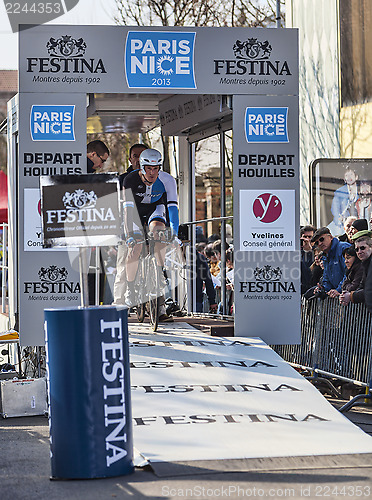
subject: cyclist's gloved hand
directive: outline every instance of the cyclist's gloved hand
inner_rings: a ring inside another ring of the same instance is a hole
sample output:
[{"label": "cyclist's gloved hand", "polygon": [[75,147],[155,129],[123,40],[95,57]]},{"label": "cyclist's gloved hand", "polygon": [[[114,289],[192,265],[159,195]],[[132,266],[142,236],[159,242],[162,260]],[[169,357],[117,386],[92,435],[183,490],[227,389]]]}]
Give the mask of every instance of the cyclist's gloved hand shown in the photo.
[{"label": "cyclist's gloved hand", "polygon": [[126,239],[126,245],[131,248],[135,246],[136,242],[135,238],[131,236]]}]

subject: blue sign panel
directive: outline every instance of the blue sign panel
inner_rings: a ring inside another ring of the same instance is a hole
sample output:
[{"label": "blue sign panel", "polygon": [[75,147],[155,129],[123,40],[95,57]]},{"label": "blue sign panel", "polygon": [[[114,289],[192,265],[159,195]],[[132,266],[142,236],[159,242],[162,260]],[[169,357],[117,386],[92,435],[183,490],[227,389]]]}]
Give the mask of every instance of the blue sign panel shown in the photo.
[{"label": "blue sign panel", "polygon": [[196,88],[194,72],[194,53],[195,33],[190,32],[154,31],[129,31],[127,36],[125,54],[125,69],[128,88],[165,88],[192,89]]},{"label": "blue sign panel", "polygon": [[75,105],[33,105],[31,109],[30,120],[30,124],[31,136],[33,141],[75,141],[74,120]]},{"label": "blue sign panel", "polygon": [[289,143],[288,134],[287,119],[288,111],[288,107],[273,107],[269,108],[257,107],[250,107],[246,109],[245,120],[245,132],[247,143]]},{"label": "blue sign panel", "polygon": [[133,449],[128,338],[127,317],[127,309],[122,306],[98,306],[100,307],[45,309],[45,327],[48,370],[49,409],[52,477],[56,479],[81,479],[111,477],[133,473]]}]

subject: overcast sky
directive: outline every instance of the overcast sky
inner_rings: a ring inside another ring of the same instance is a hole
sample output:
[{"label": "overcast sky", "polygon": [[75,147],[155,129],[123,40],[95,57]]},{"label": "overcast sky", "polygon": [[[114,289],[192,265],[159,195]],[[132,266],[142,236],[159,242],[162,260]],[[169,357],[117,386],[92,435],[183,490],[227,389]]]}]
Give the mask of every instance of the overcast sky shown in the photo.
[{"label": "overcast sky", "polygon": [[[113,18],[117,10],[115,0],[79,0],[79,3],[71,11],[51,22],[50,24],[75,24],[79,25],[110,24],[115,24]],[[18,33],[12,33],[9,21],[6,12],[4,2],[0,0],[0,69],[17,69],[18,63]]]}]

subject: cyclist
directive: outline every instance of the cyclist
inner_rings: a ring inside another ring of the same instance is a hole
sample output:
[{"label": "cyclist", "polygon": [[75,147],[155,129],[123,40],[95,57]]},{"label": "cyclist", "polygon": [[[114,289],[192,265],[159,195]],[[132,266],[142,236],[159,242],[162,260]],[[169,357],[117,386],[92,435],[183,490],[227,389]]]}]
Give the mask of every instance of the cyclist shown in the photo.
[{"label": "cyclist", "polygon": [[[136,240],[141,238],[142,231],[147,229],[152,233],[157,234],[169,226],[175,239],[177,238],[179,222],[178,205],[176,182],[172,176],[162,171],[162,156],[160,152],[154,149],[146,149],[141,153],[139,161],[139,169],[128,174],[125,178],[123,184],[124,193],[123,197],[124,229],[129,250],[126,263],[127,281],[127,290],[125,299],[128,306],[135,305],[136,299],[134,295],[134,282],[138,267],[138,262],[142,247]],[[165,245],[157,243],[155,247],[155,252],[158,266],[162,267],[163,260],[161,252]],[[160,322],[165,314],[160,311]]]}]

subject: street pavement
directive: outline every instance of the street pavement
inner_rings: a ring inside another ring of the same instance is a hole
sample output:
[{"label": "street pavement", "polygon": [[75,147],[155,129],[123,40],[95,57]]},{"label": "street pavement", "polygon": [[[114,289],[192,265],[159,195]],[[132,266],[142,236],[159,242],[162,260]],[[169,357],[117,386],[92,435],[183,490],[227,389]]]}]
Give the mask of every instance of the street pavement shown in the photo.
[{"label": "street pavement", "polygon": [[[57,500],[61,499],[74,500],[99,500],[116,498],[132,500],[149,499],[194,499],[288,498],[333,499],[360,499],[372,497],[372,467],[371,456],[359,457],[357,467],[353,466],[355,457],[351,457],[349,462],[345,456],[338,466],[336,456],[333,464],[320,457],[307,463],[306,459],[293,459],[291,466],[281,470],[267,470],[243,472],[232,472],[229,461],[220,465],[220,471],[214,473],[193,468],[190,475],[159,477],[148,466],[142,469],[136,468],[132,475],[103,479],[79,480],[50,480],[49,428],[47,418],[41,416],[0,419],[0,500]],[[348,412],[348,416],[367,432],[372,430],[372,410],[358,408]]]},{"label": "street pavement", "polygon": [[[48,418],[42,416],[0,419],[0,500],[103,500],[116,498],[132,500],[149,499],[250,499],[254,498],[331,499],[361,499],[372,498],[372,455],[321,457],[293,457],[288,461],[253,461],[249,467],[244,463],[240,465],[231,461],[220,461],[211,468],[205,463],[189,463],[181,467],[165,468],[162,477],[148,466],[136,468],[133,474],[113,478],[82,480],[50,480],[51,473]],[[372,435],[372,407],[356,407],[344,414],[365,432]],[[331,404],[338,408],[345,402],[327,397]]]}]

